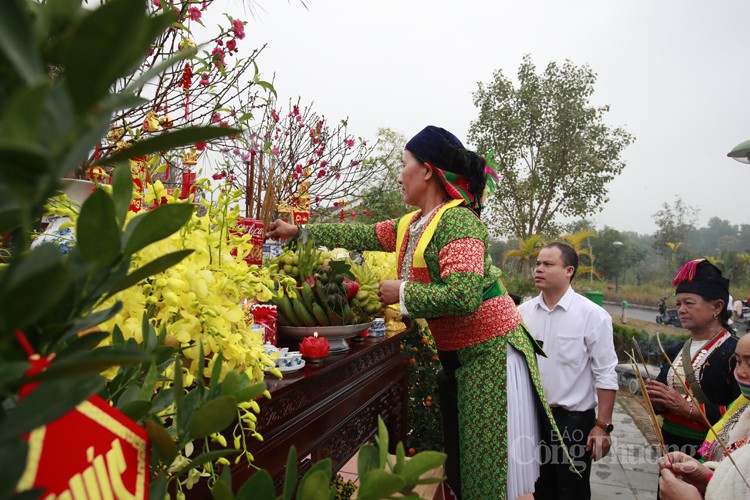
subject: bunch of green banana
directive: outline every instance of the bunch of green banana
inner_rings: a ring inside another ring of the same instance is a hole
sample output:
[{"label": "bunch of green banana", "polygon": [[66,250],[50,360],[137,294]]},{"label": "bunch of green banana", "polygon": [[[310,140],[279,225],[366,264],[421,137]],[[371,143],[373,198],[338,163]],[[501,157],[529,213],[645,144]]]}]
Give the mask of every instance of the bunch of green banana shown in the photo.
[{"label": "bunch of green banana", "polygon": [[353,324],[352,309],[346,300],[342,285],[343,280],[336,277],[330,278],[324,274],[314,281],[312,288],[306,280],[291,293],[286,292],[272,298],[272,302],[277,306],[278,318],[280,324],[288,326],[308,327],[321,326],[336,326]]},{"label": "bunch of green banana", "polygon": [[280,295],[272,297],[272,303],[277,304],[278,320],[281,325],[303,327],[348,325],[368,321],[381,310],[378,294],[378,284],[374,282],[372,273],[366,264],[357,264],[347,257],[340,260],[331,258],[330,252],[322,252],[314,246],[313,238],[303,238],[286,247],[282,254],[271,262],[272,269],[294,278],[299,286],[282,288]]},{"label": "bunch of green banana", "polygon": [[[282,291],[281,295],[272,297],[272,303],[277,306],[277,310],[278,320],[281,325],[298,327],[311,326],[319,326],[311,310],[305,304],[303,288],[297,288],[295,292]],[[311,293],[310,287],[305,283],[307,290]]]},{"label": "bunch of green banana", "polygon": [[378,294],[379,284],[374,281],[374,277],[367,263],[359,264],[350,261],[350,271],[359,284],[359,290],[351,302],[354,310],[359,313],[361,322],[367,321],[374,315],[380,312],[382,308]]},{"label": "bunch of green banana", "polygon": [[352,301],[352,307],[359,307],[367,316],[377,314],[381,309],[381,304],[378,294],[379,284],[375,283],[371,284],[361,284],[358,292]]},{"label": "bunch of green banana", "polygon": [[369,267],[366,263],[358,264],[352,260],[348,260],[350,267],[350,271],[354,278],[360,285],[364,285],[373,284],[374,280],[374,276]]}]

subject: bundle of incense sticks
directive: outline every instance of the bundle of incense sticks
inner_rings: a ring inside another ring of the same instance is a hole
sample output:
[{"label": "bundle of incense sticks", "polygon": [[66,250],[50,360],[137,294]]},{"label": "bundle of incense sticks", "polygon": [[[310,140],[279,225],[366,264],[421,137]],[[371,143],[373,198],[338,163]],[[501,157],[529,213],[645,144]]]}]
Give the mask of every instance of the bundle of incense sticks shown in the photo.
[{"label": "bundle of incense sticks", "polygon": [[272,219],[276,206],[275,171],[275,166],[272,166],[270,170],[266,190],[264,195],[262,208],[258,218],[263,221],[263,237],[265,240],[265,233]]},{"label": "bundle of incense sticks", "polygon": [[[645,406],[655,433],[662,455],[669,459],[668,451],[661,430],[656,414],[647,391],[646,385],[642,376],[639,368],[635,359],[635,353],[629,354],[626,353],[630,359],[633,370],[646,404]],[[648,372],[646,369],[646,373],[648,377]]]},{"label": "bundle of incense sticks", "polygon": [[650,382],[651,379],[650,374],[640,347],[640,346],[637,341],[633,337],[632,341],[634,348],[637,353],[640,360],[643,366],[646,377]]},{"label": "bundle of incense sticks", "polygon": [[[736,463],[730,452],[728,450],[726,445],[712,426],[707,417],[700,404],[696,404],[695,406],[704,423],[715,436],[717,441],[723,449],[725,455],[731,462],[750,491],[750,484]],[[659,332],[657,330],[656,336],[659,347],[665,359],[674,373],[687,394],[692,400],[697,402],[692,392],[680,374],[675,368],[671,360],[663,347],[659,336]]]}]

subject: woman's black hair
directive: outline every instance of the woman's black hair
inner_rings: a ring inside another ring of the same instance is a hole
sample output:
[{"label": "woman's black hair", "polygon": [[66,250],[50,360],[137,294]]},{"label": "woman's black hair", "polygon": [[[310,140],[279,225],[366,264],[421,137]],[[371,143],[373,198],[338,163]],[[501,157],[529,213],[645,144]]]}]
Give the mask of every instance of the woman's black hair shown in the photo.
[{"label": "woman's black hair", "polygon": [[467,168],[469,183],[469,192],[475,197],[475,205],[474,209],[478,216],[480,215],[482,208],[481,200],[484,192],[486,183],[485,170],[486,165],[485,160],[474,152],[465,149],[467,161]]},{"label": "woman's black hair", "polygon": [[422,163],[429,163],[444,171],[451,172],[465,177],[468,181],[467,191],[475,200],[468,205],[479,216],[482,208],[481,201],[486,182],[485,175],[485,160],[474,152],[466,149],[458,138],[446,130],[436,126],[427,126],[406,143],[405,149],[409,151]]},{"label": "woman's black hair", "polygon": [[721,313],[717,316],[720,320],[723,327],[728,330],[730,326],[729,321],[731,317],[731,312],[727,308],[727,303],[724,299],[720,299],[712,298],[698,294],[707,302],[712,303],[718,300],[724,301],[724,307]]}]

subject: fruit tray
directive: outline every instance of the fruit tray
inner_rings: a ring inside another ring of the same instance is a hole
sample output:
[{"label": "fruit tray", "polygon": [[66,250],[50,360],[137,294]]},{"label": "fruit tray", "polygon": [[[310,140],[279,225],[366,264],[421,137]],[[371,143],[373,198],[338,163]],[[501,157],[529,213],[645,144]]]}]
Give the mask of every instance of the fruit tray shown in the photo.
[{"label": "fruit tray", "polygon": [[279,332],[297,340],[301,340],[305,337],[314,335],[314,332],[317,332],[319,336],[329,339],[344,338],[351,338],[355,337],[369,328],[372,322],[366,322],[352,325],[334,326],[295,327],[280,325],[277,327]]}]

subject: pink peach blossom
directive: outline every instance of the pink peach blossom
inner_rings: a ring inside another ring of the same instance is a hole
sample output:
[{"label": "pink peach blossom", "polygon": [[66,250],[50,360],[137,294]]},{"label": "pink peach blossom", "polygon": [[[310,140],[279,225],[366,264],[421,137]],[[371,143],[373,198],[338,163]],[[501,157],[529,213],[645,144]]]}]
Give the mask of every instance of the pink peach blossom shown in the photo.
[{"label": "pink peach blossom", "polygon": [[245,35],[245,28],[244,24],[241,20],[237,19],[235,19],[234,21],[233,19],[233,24],[232,29],[237,39],[244,39]]},{"label": "pink peach blossom", "polygon": [[224,60],[225,54],[223,49],[219,47],[215,47],[212,51],[212,60],[215,66],[219,69],[225,68],[225,64]]}]

